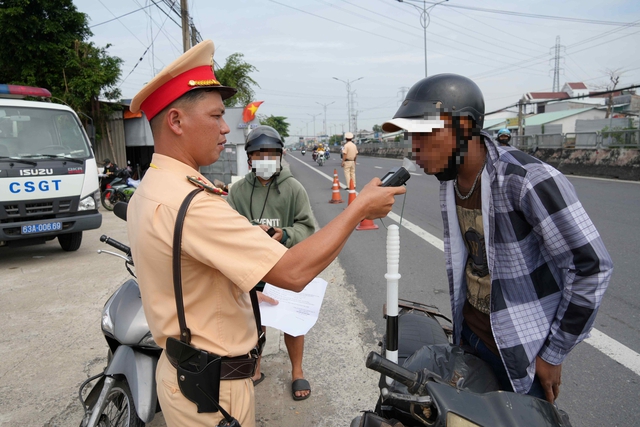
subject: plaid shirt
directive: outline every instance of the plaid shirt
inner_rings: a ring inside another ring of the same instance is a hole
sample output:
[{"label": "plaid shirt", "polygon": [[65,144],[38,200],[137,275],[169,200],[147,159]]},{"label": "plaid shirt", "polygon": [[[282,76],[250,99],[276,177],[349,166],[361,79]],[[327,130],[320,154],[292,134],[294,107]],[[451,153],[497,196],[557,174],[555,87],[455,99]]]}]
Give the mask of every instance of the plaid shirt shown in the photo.
[{"label": "plaid shirt", "polygon": [[[561,364],[570,351],[589,334],[612,272],[612,261],[597,231],[581,205],[570,182],[556,169],[512,147],[497,147],[483,131],[484,142],[487,149],[486,167],[482,174],[481,185],[482,211],[488,267],[491,277],[491,326],[496,343],[514,389],[517,393],[526,393],[531,387],[535,373],[536,355],[553,365]],[[454,342],[459,343],[463,318],[463,307],[466,297],[466,282],[464,271],[467,255],[457,218],[453,181],[441,182],[440,198],[444,225],[444,243],[454,325]]]}]

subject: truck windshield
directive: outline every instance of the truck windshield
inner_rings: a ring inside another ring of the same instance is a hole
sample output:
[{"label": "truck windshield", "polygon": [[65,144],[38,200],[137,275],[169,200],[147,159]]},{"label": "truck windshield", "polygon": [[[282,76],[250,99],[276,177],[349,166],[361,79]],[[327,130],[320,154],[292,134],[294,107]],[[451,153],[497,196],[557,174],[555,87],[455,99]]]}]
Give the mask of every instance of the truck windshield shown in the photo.
[{"label": "truck windshield", "polygon": [[14,159],[29,158],[59,158],[82,159],[92,156],[85,136],[76,117],[68,111],[63,111],[33,108],[0,107],[0,157],[9,157]]}]

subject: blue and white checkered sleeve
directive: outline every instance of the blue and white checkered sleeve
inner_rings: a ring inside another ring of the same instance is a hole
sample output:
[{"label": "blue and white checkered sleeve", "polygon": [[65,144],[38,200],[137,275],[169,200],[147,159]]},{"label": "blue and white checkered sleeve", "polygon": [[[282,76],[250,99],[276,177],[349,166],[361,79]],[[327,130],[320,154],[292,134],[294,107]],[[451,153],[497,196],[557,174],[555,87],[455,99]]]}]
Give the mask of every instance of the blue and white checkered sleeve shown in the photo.
[{"label": "blue and white checkered sleeve", "polygon": [[561,300],[551,326],[550,332],[539,354],[543,359],[552,364],[561,364],[566,356],[579,342],[588,337],[603,296],[609,282],[613,267],[611,259],[597,231],[580,202],[571,183],[558,171],[547,165],[541,165],[528,172],[526,180],[526,189],[521,200],[521,208],[534,228],[534,232],[540,236],[543,244],[541,252],[547,263],[553,263],[561,273],[563,277],[556,278],[562,294]]}]

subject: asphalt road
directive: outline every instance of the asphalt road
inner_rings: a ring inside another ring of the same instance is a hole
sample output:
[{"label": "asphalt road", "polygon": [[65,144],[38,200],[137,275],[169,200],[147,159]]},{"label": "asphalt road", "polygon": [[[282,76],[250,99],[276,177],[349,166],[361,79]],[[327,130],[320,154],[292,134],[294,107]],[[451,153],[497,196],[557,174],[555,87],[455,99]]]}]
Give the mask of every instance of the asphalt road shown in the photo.
[{"label": "asphalt road", "polygon": [[[569,178],[586,210],[599,231],[614,261],[614,274],[595,323],[595,328],[617,342],[613,344],[612,352],[622,352],[622,356],[614,359],[587,343],[582,343],[575,348],[563,364],[563,382],[558,404],[570,414],[573,426],[593,427],[600,426],[636,426],[640,417],[640,355],[640,337],[638,323],[640,319],[640,293],[638,289],[637,256],[640,238],[640,183],[593,179],[571,176]],[[382,221],[376,221],[380,228],[374,231],[355,231],[339,257],[341,264],[345,269],[348,282],[356,287],[357,295],[368,309],[367,315],[375,323],[379,333],[383,332],[382,306],[385,300],[386,234],[384,225],[396,223],[387,217]],[[444,313],[450,314],[450,308],[443,252],[406,228],[401,226],[400,281],[400,297],[435,305]],[[321,167],[314,163],[309,154],[302,156],[298,150],[287,154],[292,172],[308,191],[313,209],[320,226],[324,226],[346,206],[347,191],[340,191],[345,204],[329,204],[333,171],[337,169],[340,182],[344,183],[339,156],[335,154]],[[438,239],[442,239],[442,220],[439,208],[439,182],[419,170],[411,174],[403,207],[403,197],[398,197],[393,212]],[[401,165],[401,160],[359,156],[356,172],[359,189],[374,177],[382,177],[390,168]]]}]

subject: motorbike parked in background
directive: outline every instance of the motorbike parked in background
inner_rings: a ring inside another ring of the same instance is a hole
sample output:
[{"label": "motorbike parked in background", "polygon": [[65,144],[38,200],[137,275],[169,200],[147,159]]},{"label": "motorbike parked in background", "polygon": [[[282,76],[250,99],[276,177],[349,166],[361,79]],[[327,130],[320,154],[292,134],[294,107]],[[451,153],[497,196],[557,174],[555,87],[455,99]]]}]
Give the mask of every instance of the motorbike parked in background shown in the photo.
[{"label": "motorbike parked in background", "polygon": [[[126,268],[133,277],[121,285],[108,300],[102,311],[101,329],[108,346],[107,365],[103,372],[84,381],[79,390],[79,398],[86,413],[79,427],[108,427],[112,426],[131,427],[141,427],[152,421],[155,415],[160,409],[157,397],[155,376],[156,366],[162,351],[153,340],[143,311],[139,288],[132,270],[133,264],[129,247],[105,235],[99,239],[122,253],[101,250],[97,253],[104,253],[124,259]],[[115,206],[116,215],[126,220],[126,204],[121,203]],[[97,380],[90,392],[84,393],[87,386]]]},{"label": "motorbike parked in background", "polygon": [[121,202],[128,202],[131,197],[134,193],[140,181],[131,179],[131,174],[128,169],[121,169],[116,173],[116,177],[108,184],[107,183],[106,188],[101,194],[101,202],[103,207],[111,212],[116,203]]}]

